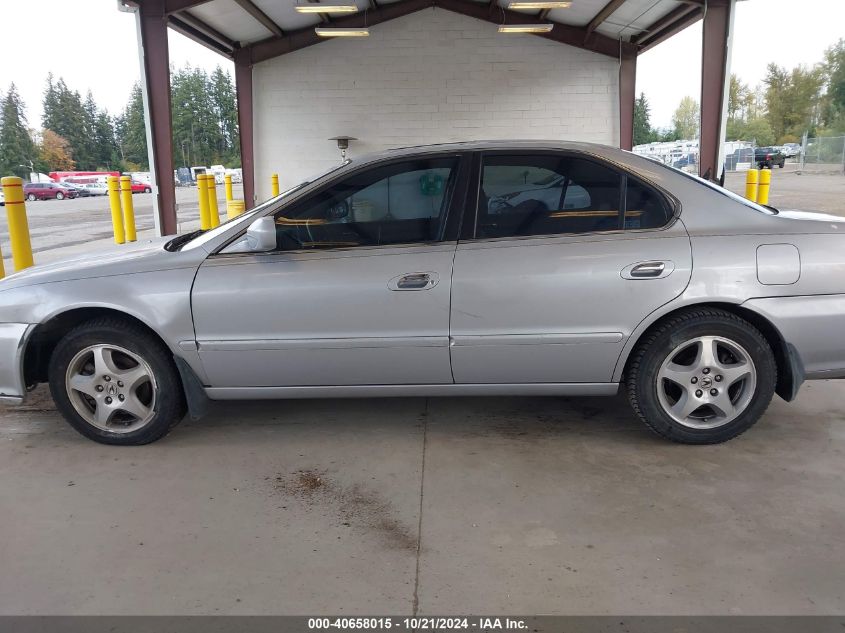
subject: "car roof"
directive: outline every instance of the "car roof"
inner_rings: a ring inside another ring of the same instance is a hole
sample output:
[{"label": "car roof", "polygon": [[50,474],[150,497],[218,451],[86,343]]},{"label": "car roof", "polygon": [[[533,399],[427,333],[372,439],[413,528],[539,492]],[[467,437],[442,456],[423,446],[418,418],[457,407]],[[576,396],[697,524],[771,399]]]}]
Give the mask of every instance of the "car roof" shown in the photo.
[{"label": "car roof", "polygon": [[367,155],[368,157],[410,155],[422,152],[437,151],[472,151],[495,150],[544,149],[592,151],[615,149],[608,146],[595,143],[555,140],[530,139],[502,139],[498,140],[484,140],[455,142],[398,147]]}]

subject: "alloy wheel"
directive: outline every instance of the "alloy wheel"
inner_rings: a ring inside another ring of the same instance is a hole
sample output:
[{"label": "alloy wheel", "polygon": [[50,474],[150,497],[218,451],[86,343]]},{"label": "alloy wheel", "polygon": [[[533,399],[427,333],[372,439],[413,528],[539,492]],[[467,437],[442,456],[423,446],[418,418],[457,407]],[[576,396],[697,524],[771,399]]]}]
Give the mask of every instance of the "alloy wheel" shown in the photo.
[{"label": "alloy wheel", "polygon": [[113,345],[99,344],[86,347],[77,353],[69,363],[65,379],[66,390],[73,407],[84,420],[96,428],[113,433],[129,433],[142,428],[154,417],[157,388],[155,377],[149,364],[140,356],[124,348]]},{"label": "alloy wheel", "polygon": [[675,348],[662,363],[657,375],[657,395],[661,406],[672,419],[685,426],[696,429],[713,429],[727,424],[734,420],[747,409],[754,395],[757,379],[757,372],[750,355],[741,345],[727,338],[715,336],[700,336],[685,342]]}]

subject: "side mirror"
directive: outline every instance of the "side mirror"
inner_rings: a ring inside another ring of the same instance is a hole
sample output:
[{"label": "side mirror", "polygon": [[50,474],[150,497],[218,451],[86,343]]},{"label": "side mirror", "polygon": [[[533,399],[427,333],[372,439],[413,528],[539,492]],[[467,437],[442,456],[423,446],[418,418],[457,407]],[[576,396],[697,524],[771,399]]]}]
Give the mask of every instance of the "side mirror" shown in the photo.
[{"label": "side mirror", "polygon": [[253,221],[250,225],[245,235],[246,239],[248,252],[264,252],[274,250],[277,245],[277,240],[275,220],[273,216],[264,216]]},{"label": "side mirror", "polygon": [[221,252],[225,254],[238,253],[254,253],[270,251],[276,249],[277,243],[275,220],[273,216],[266,216],[254,220],[249,226],[246,232],[242,237],[225,248]]}]

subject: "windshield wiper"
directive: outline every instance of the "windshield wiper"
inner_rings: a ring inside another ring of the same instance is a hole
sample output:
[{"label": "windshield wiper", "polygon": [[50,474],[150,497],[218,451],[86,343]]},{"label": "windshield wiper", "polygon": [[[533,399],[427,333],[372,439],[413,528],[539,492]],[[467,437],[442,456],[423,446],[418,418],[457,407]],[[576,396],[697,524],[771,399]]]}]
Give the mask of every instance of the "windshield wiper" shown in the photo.
[{"label": "windshield wiper", "polygon": [[177,236],[165,245],[165,249],[172,252],[179,250],[182,246],[205,232],[205,229],[200,229],[189,233]]}]

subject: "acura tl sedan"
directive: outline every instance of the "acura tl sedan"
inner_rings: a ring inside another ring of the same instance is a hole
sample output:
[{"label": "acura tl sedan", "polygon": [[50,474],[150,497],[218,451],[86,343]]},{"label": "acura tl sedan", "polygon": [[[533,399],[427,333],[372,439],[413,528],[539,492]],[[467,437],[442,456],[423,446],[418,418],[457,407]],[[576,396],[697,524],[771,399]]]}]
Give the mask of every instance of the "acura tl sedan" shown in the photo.
[{"label": "acura tl sedan", "polygon": [[158,239],[67,262],[31,268],[0,282],[0,394],[5,402],[21,403],[32,386],[47,381],[61,414],[84,436],[108,444],[143,444],[161,438],[184,416],[200,417],[213,399],[483,395],[572,396],[627,394],[634,413],[657,434],[680,443],[703,444],[726,441],[747,430],[763,415],[774,394],[791,401],[804,380],[845,377],[845,219],[759,206],[689,174],[618,149],[579,143],[511,141],[431,146],[396,150],[349,161],[209,231]]}]

